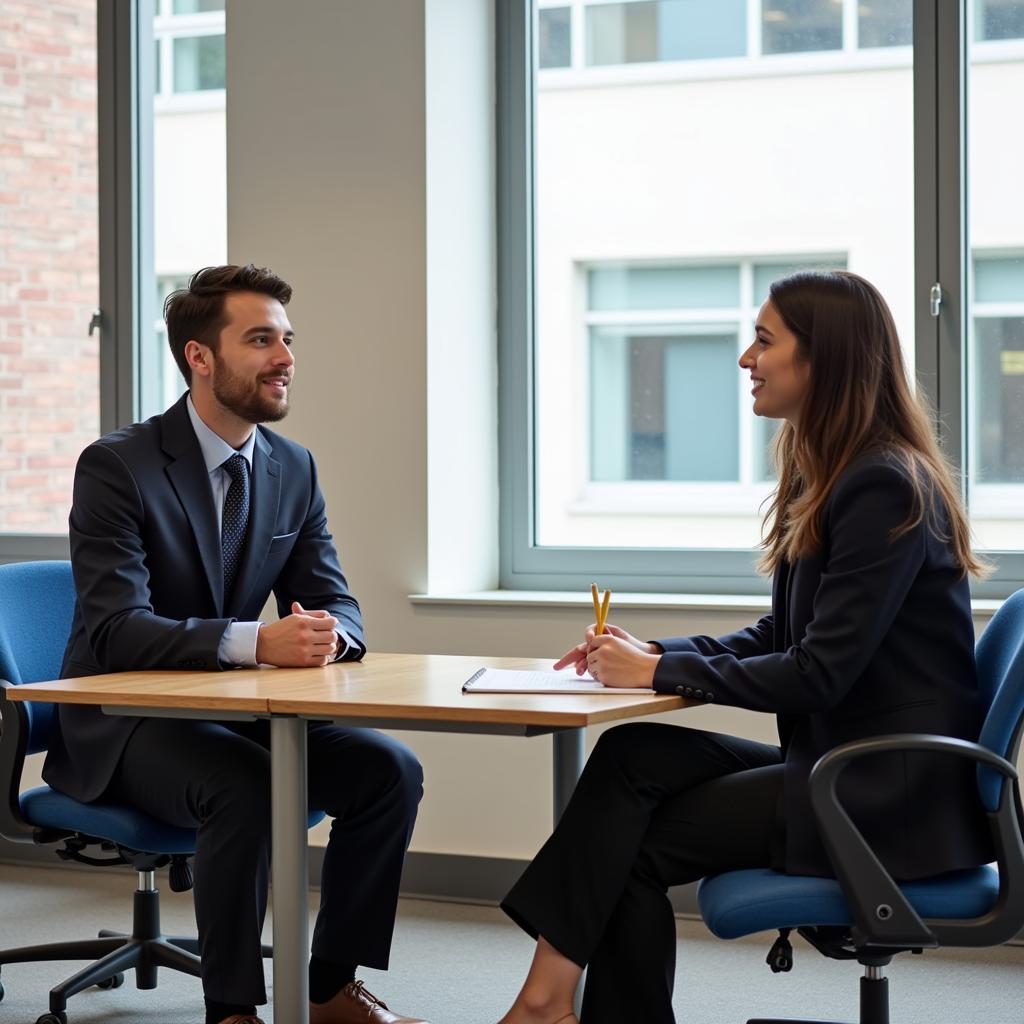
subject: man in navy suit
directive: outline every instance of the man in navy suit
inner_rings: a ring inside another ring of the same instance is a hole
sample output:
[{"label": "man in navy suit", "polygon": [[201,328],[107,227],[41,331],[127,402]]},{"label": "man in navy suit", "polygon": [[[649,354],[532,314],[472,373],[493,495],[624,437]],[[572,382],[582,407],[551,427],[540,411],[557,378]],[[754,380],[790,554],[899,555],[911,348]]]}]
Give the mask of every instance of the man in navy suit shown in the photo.
[{"label": "man in navy suit", "polygon": [[[103,437],[88,447],[78,462],[70,521],[71,554],[78,599],[61,675],[69,677],[124,670],[221,669],[261,664],[302,668],[361,658],[366,651],[358,603],[349,591],[329,531],[314,462],[308,450],[260,425],[285,417],[294,373],[293,332],[285,310],[292,288],[271,272],[248,265],[205,268],[165,303],[169,345],[190,390],[165,413]],[[267,894],[270,818],[268,723],[222,723],[106,716],[97,708],[63,705],[43,773],[50,785],[81,800],[116,799],[175,825],[197,828],[194,891],[208,1024],[255,1022],[256,1005],[266,1002],[260,944]],[[422,794],[422,770],[409,748],[379,733],[311,722],[308,735],[309,803],[334,819],[323,862],[321,907],[314,932],[310,968],[310,1024],[415,1024],[414,1019],[392,1013],[354,978],[357,965],[387,968],[402,864]],[[258,616],[273,592],[280,620],[264,624]]]}]

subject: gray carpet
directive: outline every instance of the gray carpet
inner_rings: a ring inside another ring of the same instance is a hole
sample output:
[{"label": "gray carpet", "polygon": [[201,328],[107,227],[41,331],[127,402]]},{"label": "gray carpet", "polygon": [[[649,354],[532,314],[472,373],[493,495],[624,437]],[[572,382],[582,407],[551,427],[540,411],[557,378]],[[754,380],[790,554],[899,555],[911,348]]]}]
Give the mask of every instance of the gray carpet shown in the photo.
[{"label": "gray carpet", "polygon": [[[369,987],[398,1011],[423,1015],[434,1024],[493,1024],[509,1005],[533,952],[530,941],[494,908],[403,899],[390,972],[361,971]],[[770,940],[762,937],[728,943],[713,939],[699,922],[679,921],[676,1015],[680,1024],[740,1024],[752,1015],[788,1014],[855,1020],[858,966],[826,960],[799,942],[793,973],[773,976],[763,962]],[[1020,1024],[1024,1019],[1024,947],[1006,947],[991,951],[936,952],[899,959],[891,973],[893,1024]],[[132,875],[0,865],[0,943],[4,946],[45,941],[57,935],[86,938],[98,927],[127,929]],[[145,993],[134,989],[131,973],[124,987],[115,991],[88,991],[70,1000],[69,1024],[193,1024],[202,1021],[202,994],[198,980],[162,971],[159,989]],[[69,964],[5,966],[1,975],[8,994],[0,1005],[0,1024],[32,1024],[46,1009],[48,987],[77,968]],[[188,934],[194,929],[190,897],[169,894],[161,881],[164,931]],[[274,1018],[268,1006],[263,1015],[268,1022]]]}]

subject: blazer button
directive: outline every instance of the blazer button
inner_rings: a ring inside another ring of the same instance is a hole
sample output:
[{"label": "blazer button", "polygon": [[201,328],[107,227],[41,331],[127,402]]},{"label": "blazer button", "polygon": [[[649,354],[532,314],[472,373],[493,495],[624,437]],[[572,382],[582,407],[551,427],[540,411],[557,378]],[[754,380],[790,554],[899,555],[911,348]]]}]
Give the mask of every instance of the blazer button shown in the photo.
[{"label": "blazer button", "polygon": [[701,699],[705,696],[703,690],[698,688],[694,691],[694,695],[697,699]]},{"label": "blazer button", "polygon": [[709,702],[713,702],[714,698],[713,692],[709,691],[705,691],[704,697],[705,701]]},{"label": "blazer button", "polygon": [[693,687],[684,687],[683,694],[684,692],[684,696],[693,696]]},{"label": "blazer button", "polygon": [[684,687],[680,685],[675,688],[675,691],[678,695],[683,696],[684,694]]}]

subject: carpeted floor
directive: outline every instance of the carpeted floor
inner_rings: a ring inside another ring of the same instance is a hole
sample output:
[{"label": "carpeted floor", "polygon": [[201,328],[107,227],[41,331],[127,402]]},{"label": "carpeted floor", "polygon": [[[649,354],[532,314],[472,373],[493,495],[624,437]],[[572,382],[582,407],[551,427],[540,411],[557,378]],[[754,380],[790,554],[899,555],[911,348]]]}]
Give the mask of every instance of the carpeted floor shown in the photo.
[{"label": "carpeted floor", "polygon": [[[493,1024],[509,1005],[533,953],[530,941],[494,908],[403,899],[390,972],[361,971],[369,987],[397,1011],[424,1016],[434,1024]],[[800,941],[793,973],[773,976],[763,962],[771,939],[763,937],[728,943],[712,938],[699,922],[680,921],[675,1011],[679,1024],[741,1024],[753,1015],[787,1014],[855,1021],[859,967],[825,960]],[[898,960],[891,973],[893,1024],[1020,1024],[1024,1019],[1024,947],[1005,947],[998,950],[938,952]],[[29,944],[59,935],[86,937],[100,927],[127,929],[132,875],[0,865],[0,945]],[[162,971],[157,990],[138,992],[129,973],[125,986],[115,991],[89,990],[70,1000],[69,1024],[201,1024],[202,994],[198,980]],[[31,1024],[46,1010],[49,985],[77,969],[70,963],[5,966],[1,974],[7,995],[0,1004],[0,1024]],[[169,894],[161,881],[164,931],[186,934],[194,931],[190,897]],[[261,1013],[268,1023],[274,1019],[268,1006]]]}]

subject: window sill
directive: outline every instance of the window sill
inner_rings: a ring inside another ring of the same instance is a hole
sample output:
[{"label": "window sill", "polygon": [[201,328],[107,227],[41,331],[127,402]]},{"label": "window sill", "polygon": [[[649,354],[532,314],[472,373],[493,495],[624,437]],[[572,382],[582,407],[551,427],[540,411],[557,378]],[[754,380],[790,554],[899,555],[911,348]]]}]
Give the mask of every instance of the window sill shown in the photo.
[{"label": "window sill", "polygon": [[[409,594],[411,604],[438,607],[475,607],[592,608],[591,594],[564,591],[490,590],[491,591]],[[644,593],[625,593],[615,592],[614,599],[616,607],[637,610],[673,610],[715,612],[734,612],[762,614],[771,609],[769,596]],[[972,614],[977,618],[990,618],[1002,603],[1002,599],[972,599]]]}]

